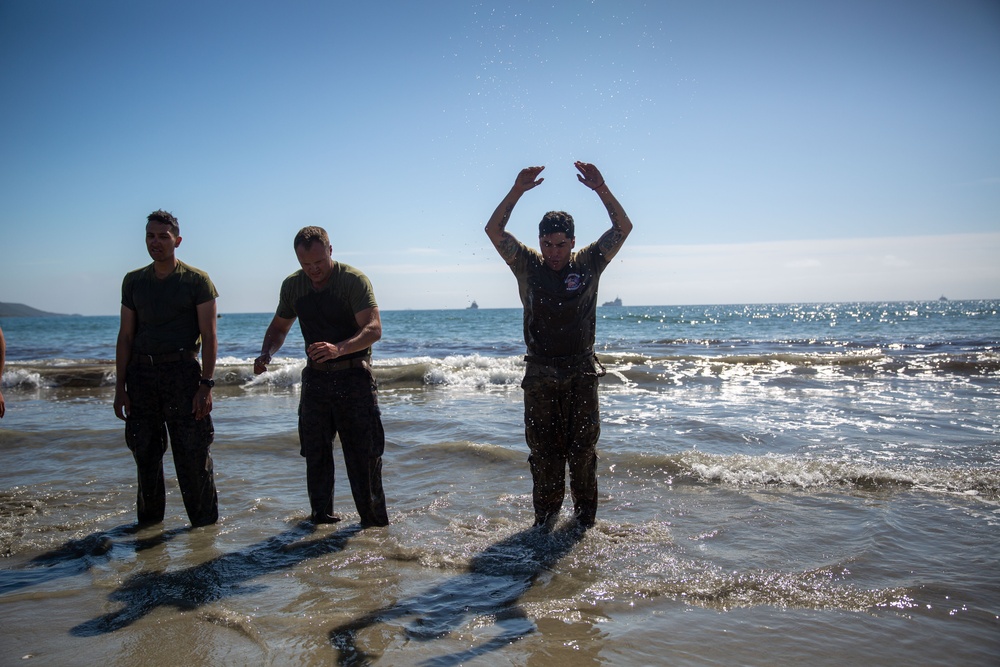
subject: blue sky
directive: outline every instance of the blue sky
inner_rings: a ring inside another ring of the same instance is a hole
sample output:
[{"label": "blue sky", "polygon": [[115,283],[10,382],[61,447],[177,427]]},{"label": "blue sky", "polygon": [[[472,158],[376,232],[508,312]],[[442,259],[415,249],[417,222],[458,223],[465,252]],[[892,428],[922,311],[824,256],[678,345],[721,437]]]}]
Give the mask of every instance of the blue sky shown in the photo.
[{"label": "blue sky", "polygon": [[330,231],[336,257],[367,272],[383,309],[518,306],[515,283],[482,229],[522,166],[545,164],[545,183],[523,197],[507,229],[534,245],[538,220],[547,209],[567,209],[577,220],[578,247],[600,236],[609,224],[598,198],[575,180],[574,159],[597,163],[636,227],[602,281],[602,297],[637,305],[1000,297],[1000,22],[1000,3],[990,0],[639,2],[624,0],[521,2],[184,2],[0,0],[0,299],[58,313],[117,314],[123,273],[149,263],[142,240],[146,214],[161,207],[178,215],[184,240],[177,256],[209,272],[220,292],[220,312],[272,312],[281,279],[297,268],[290,240],[301,226],[318,223]]}]

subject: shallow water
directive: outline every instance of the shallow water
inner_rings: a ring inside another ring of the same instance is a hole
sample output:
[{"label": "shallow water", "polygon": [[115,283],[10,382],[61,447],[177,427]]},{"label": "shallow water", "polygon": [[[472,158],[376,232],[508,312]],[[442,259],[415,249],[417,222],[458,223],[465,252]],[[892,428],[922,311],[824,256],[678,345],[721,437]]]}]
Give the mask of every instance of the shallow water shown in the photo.
[{"label": "shallow water", "polygon": [[[215,392],[215,460],[222,518],[217,526],[188,530],[169,462],[167,518],[162,526],[133,531],[134,469],[100,369],[108,358],[81,351],[55,381],[48,361],[15,353],[4,386],[9,410],[0,427],[0,664],[56,664],[163,665],[187,664],[598,665],[996,664],[1000,658],[1000,419],[995,316],[980,304],[966,326],[914,325],[912,305],[865,311],[898,313],[887,323],[863,321],[835,344],[812,336],[831,309],[812,306],[809,324],[788,324],[797,308],[758,307],[715,325],[729,333],[716,339],[670,335],[691,313],[675,312],[655,331],[636,333],[656,318],[647,311],[597,324],[608,374],[602,381],[601,496],[597,527],[580,533],[567,514],[551,534],[531,529],[530,485],[522,427],[517,312],[385,313],[386,325],[415,339],[445,319],[440,340],[425,351],[401,343],[394,354],[376,348],[386,433],[385,482],[392,524],[360,531],[341,467],[336,505],[343,523],[315,528],[303,521],[308,511],[295,427],[299,364],[294,347],[270,375],[251,380],[248,351],[231,350]],[[262,333],[269,316],[245,316],[243,339]],[[781,325],[759,337],[749,335],[764,314]],[[482,313],[505,325],[469,321]],[[840,323],[858,305],[835,312]],[[458,341],[463,322],[475,332]],[[70,375],[94,380],[79,387]]]}]

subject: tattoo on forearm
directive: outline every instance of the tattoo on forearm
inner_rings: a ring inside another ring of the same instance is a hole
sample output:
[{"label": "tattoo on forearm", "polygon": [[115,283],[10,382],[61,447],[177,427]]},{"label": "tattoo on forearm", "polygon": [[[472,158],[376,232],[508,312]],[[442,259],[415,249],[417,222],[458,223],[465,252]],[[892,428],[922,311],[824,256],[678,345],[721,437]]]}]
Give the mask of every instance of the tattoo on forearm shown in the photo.
[{"label": "tattoo on forearm", "polygon": [[513,209],[513,205],[507,205],[501,218],[499,222],[499,226],[500,232],[504,230],[506,225],[509,221]]},{"label": "tattoo on forearm", "polygon": [[615,250],[620,247],[624,240],[624,236],[618,229],[613,229],[606,232],[599,240],[599,248],[603,254],[607,255],[610,252]]},{"label": "tattoo on forearm", "polygon": [[606,207],[613,226],[617,228],[619,225],[619,214],[617,208],[613,204],[609,203]]}]

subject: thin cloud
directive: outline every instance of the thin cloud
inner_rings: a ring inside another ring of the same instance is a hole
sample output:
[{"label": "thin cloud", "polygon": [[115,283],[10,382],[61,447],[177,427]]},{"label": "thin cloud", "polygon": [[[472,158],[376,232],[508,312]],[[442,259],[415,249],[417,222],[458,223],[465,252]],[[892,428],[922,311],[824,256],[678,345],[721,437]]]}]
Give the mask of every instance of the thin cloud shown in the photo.
[{"label": "thin cloud", "polygon": [[813,258],[803,258],[789,261],[784,264],[785,267],[791,269],[807,269],[818,268],[822,266],[822,262],[820,260]]}]

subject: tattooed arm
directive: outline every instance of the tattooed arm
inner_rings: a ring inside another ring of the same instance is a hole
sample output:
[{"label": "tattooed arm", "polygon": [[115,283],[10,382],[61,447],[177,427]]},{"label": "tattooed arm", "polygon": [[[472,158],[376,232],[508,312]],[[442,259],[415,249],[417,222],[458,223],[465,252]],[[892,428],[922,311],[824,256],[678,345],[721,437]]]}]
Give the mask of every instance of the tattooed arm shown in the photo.
[{"label": "tattooed arm", "polygon": [[577,175],[579,181],[596,192],[608,211],[612,226],[598,241],[599,247],[606,260],[611,261],[631,231],[633,226],[623,208],[611,192],[597,167],[592,164],[577,161],[574,166],[581,172]]},{"label": "tattooed arm", "polygon": [[544,178],[538,178],[539,173],[545,168],[536,166],[526,168],[521,170],[509,192],[497,207],[485,227],[485,232],[505,262],[509,264],[514,261],[516,251],[518,244],[516,240],[505,228],[509,220],[511,212],[523,193],[535,187],[543,182]]}]

